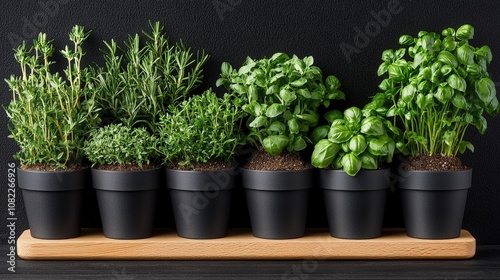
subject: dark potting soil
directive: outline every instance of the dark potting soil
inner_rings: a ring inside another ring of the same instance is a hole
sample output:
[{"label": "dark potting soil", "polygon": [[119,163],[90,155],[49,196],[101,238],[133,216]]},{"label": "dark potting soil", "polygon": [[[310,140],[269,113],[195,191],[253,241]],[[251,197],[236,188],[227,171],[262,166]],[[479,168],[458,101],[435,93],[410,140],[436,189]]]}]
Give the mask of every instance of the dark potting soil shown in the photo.
[{"label": "dark potting soil", "polygon": [[269,154],[262,149],[257,149],[252,155],[248,162],[245,166],[246,169],[257,170],[262,170],[275,171],[284,170],[288,171],[299,170],[304,170],[312,168],[310,164],[302,158],[302,156],[298,153],[283,152],[282,154],[275,156]]},{"label": "dark potting soil", "polygon": [[171,169],[180,170],[201,171],[211,171],[222,170],[231,169],[235,165],[231,163],[226,163],[218,161],[210,161],[205,163],[202,162],[190,164],[180,165],[177,163],[172,164],[168,166]]},{"label": "dark potting soil", "polygon": [[64,169],[51,166],[47,166],[43,164],[37,164],[33,165],[27,165],[29,166],[23,165],[22,164],[21,169],[25,170],[36,171],[71,171],[84,169],[89,167],[88,166],[80,164],[73,164],[68,166]]},{"label": "dark potting soil", "polygon": [[117,164],[115,165],[98,165],[93,168],[100,170],[119,171],[135,171],[150,170],[159,168],[159,165],[155,164],[148,164],[140,166],[136,165]]},{"label": "dark potting soil", "polygon": [[458,171],[467,169],[467,167],[462,164],[461,160],[457,157],[452,156],[436,155],[418,155],[420,156],[407,158],[402,164],[401,167],[404,170],[416,170],[439,171]]}]

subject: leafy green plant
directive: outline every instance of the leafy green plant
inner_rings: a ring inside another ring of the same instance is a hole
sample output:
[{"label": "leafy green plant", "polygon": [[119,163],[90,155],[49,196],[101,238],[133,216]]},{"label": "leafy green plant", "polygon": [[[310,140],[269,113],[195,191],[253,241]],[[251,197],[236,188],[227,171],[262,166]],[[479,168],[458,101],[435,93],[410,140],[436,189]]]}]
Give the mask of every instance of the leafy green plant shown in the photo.
[{"label": "leafy green plant", "polygon": [[160,23],[156,22],[155,24],[150,23],[151,33],[143,32],[147,39],[143,40],[138,34],[129,37],[123,48],[119,47],[114,40],[105,43],[107,49],[103,51],[105,60],[105,67],[99,69],[95,74],[94,89],[97,93],[99,105],[103,110],[103,114],[111,118],[114,122],[118,122],[130,127],[146,126],[152,133],[156,131],[156,124],[159,120],[159,116],[166,114],[169,104],[176,104],[183,100],[195,89],[200,85],[203,77],[203,67],[209,56],[202,51],[195,54],[181,42],[171,44]]},{"label": "leafy green plant", "polygon": [[88,37],[90,32],[85,32],[83,27],[75,25],[69,35],[70,39],[73,43],[72,47],[67,46],[60,52],[67,61],[67,66],[64,71],[65,77],[58,73],[52,73],[50,67],[56,62],[51,60],[55,51],[52,41],[47,40],[46,34],[40,33],[34,41],[33,46],[28,48],[25,42],[15,49],[15,58],[21,67],[21,76],[12,75],[6,82],[13,93],[12,100],[6,109],[11,124],[9,128],[12,138],[18,143],[20,150],[15,156],[23,166],[42,165],[63,170],[72,164],[77,164],[81,162],[83,155],[81,148],[87,132],[95,128],[99,122],[97,109],[92,91],[89,91],[88,83],[90,78],[88,68],[82,69],[81,65],[83,55],[82,44]]},{"label": "leafy green plant", "polygon": [[[397,147],[405,153],[413,156],[441,154],[455,157],[458,152],[463,153],[467,148],[473,151],[473,145],[463,139],[468,125],[475,126],[482,135],[488,126],[484,116],[485,111],[492,116],[498,114],[499,107],[495,86],[489,76],[487,68],[493,58],[489,46],[475,47],[469,44],[474,35],[474,28],[469,25],[464,25],[456,30],[449,28],[442,31],[441,35],[432,32],[420,31],[417,38],[407,35],[400,36],[399,43],[406,46],[395,51],[390,49],[383,52],[382,57],[383,62],[378,69],[378,76],[388,75],[379,86],[380,91],[364,109],[380,112],[390,117],[399,117],[404,127],[404,142]],[[404,57],[409,54],[409,61]]]},{"label": "leafy green plant", "polygon": [[349,176],[355,176],[361,169],[372,170],[380,168],[381,164],[391,162],[395,151],[397,137],[401,132],[388,120],[379,115],[371,115],[365,111],[366,116],[363,116],[363,111],[356,107],[352,107],[345,110],[343,114],[337,110],[327,112],[324,117],[326,118],[330,125],[319,126],[313,130],[311,137],[315,145],[311,158],[312,165],[319,168],[343,169]]},{"label": "leafy green plant", "polygon": [[316,127],[319,117],[317,110],[320,105],[329,106],[331,100],[344,99],[345,95],[340,90],[340,81],[334,76],[327,77],[325,86],[320,68],[313,66],[313,57],[305,57],[301,59],[296,56],[290,57],[283,53],[276,53],[270,59],[265,58],[258,60],[248,58],[240,69],[236,70],[227,62],[223,63],[221,77],[217,82],[217,86],[223,85],[239,98],[235,101],[249,117],[246,125],[250,131],[249,136],[252,141],[260,144],[266,152],[272,155],[278,155],[284,150],[295,152],[305,149],[309,141],[307,134],[311,127]]},{"label": "leafy green plant", "polygon": [[83,149],[92,166],[99,165],[134,165],[141,166],[155,163],[158,157],[157,148],[158,141],[156,136],[150,134],[144,127],[132,128],[118,124],[113,124],[100,128],[91,132],[89,140],[85,141]]},{"label": "leafy green plant", "polygon": [[189,99],[183,102],[177,107],[171,107],[170,113],[160,118],[159,127],[159,137],[160,143],[159,150],[163,157],[166,164],[171,164],[176,162],[182,165],[192,165],[195,163],[205,163],[211,161],[218,161],[222,163],[227,163],[232,160],[235,155],[237,146],[241,144],[243,135],[241,131],[241,125],[242,113],[240,109],[233,104],[233,97],[226,93],[222,98],[217,97],[210,88],[201,95],[196,95]]}]

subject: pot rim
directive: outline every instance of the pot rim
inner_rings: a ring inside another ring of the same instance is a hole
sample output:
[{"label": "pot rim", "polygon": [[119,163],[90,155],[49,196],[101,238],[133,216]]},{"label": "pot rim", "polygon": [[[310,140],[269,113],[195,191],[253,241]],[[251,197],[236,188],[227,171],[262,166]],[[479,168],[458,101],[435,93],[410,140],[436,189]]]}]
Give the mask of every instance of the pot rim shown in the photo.
[{"label": "pot rim", "polygon": [[385,168],[384,169],[370,170],[361,170],[354,176],[350,176],[344,170],[319,169],[320,177],[320,188],[324,190],[335,191],[355,191],[359,192],[385,190],[389,189],[391,182],[391,168]]}]

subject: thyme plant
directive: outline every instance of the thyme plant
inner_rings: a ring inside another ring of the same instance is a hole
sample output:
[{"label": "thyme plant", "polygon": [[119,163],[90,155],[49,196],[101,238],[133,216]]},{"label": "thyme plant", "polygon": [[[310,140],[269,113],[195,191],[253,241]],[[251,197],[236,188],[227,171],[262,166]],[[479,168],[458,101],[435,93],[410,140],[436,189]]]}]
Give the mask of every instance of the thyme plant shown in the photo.
[{"label": "thyme plant", "polygon": [[159,116],[166,114],[170,104],[176,104],[182,101],[195,89],[200,85],[203,77],[203,67],[209,56],[202,51],[195,54],[181,42],[171,44],[160,23],[150,23],[151,33],[143,32],[147,39],[143,39],[137,34],[129,37],[122,48],[113,40],[105,43],[107,50],[103,50],[105,61],[105,66],[97,70],[94,86],[97,93],[99,106],[103,109],[103,115],[110,117],[113,122],[123,123],[126,127],[146,127],[152,132],[156,132],[156,124],[159,120]]},{"label": "thyme plant", "polygon": [[399,43],[405,47],[395,50],[390,49],[383,52],[382,57],[383,63],[379,66],[378,75],[386,77],[379,86],[380,91],[364,109],[375,111],[399,118],[404,128],[404,142],[398,148],[411,156],[441,154],[447,156],[455,156],[458,152],[463,153],[467,149],[473,150],[473,145],[464,139],[467,128],[472,124],[482,135],[487,128],[487,119],[483,116],[485,112],[493,116],[499,113],[499,106],[494,83],[489,77],[488,66],[492,60],[492,53],[488,46],[475,47],[469,43],[474,35],[474,27],[466,24],[457,29],[447,28],[439,34],[431,32],[421,31],[416,38],[406,34],[400,37]]},{"label": "thyme plant", "polygon": [[215,161],[222,163],[228,163],[233,160],[236,153],[236,148],[242,142],[243,136],[241,128],[242,111],[233,104],[233,97],[226,93],[223,97],[218,97],[209,89],[200,95],[196,95],[180,104],[180,106],[175,107],[171,106],[171,112],[164,116],[161,116],[159,124],[159,151],[164,158],[165,164],[177,163],[181,165],[185,165],[192,166],[196,163],[204,163]]},{"label": "thyme plant", "polygon": [[81,163],[83,155],[82,148],[84,139],[88,131],[94,129],[100,121],[98,115],[93,93],[88,87],[90,78],[88,68],[82,68],[82,59],[84,55],[82,45],[91,32],[85,32],[83,27],[75,25],[69,35],[70,39],[73,43],[72,47],[67,46],[60,52],[67,61],[67,66],[64,72],[64,76],[56,72],[52,72],[50,68],[55,62],[52,58],[55,51],[52,41],[48,40],[46,34],[40,33],[33,43],[33,47],[27,47],[25,42],[15,49],[15,58],[21,68],[21,76],[12,75],[6,82],[13,94],[12,99],[6,110],[11,123],[9,129],[11,133],[10,137],[18,143],[20,150],[14,157],[20,162],[23,167],[41,165],[52,168],[65,169],[70,165]]}]

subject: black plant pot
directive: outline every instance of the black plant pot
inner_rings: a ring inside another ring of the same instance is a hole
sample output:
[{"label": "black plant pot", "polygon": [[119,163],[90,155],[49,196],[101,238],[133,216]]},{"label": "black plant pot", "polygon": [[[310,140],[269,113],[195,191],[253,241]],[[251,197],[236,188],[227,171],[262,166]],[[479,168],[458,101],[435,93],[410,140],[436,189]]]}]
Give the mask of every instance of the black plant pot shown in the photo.
[{"label": "black plant pot", "polygon": [[83,191],[85,187],[88,173],[88,169],[64,171],[35,171],[18,169],[19,179],[19,188],[22,190],[25,207],[32,237],[43,239],[64,239],[78,237],[81,231],[80,225],[83,199]]},{"label": "black plant pot", "polygon": [[472,169],[460,171],[407,171],[399,169],[401,181],[400,179],[399,187],[401,191],[402,208],[406,229],[407,235],[412,237],[424,239],[444,239],[455,238],[459,236],[462,224],[468,190],[471,186],[472,174]]},{"label": "black plant pot", "polygon": [[381,236],[382,231],[385,206],[389,185],[390,169],[363,171],[358,172],[356,176],[350,176],[342,170],[330,170],[320,169],[320,185],[323,191],[329,226],[331,236],[339,238],[352,239],[362,239],[375,238]]},{"label": "black plant pot", "polygon": [[236,186],[236,177],[238,173],[238,169],[231,169],[216,171],[193,171],[166,169],[166,180],[170,193],[177,233],[180,237],[195,239],[211,239],[225,237],[227,234],[231,200],[231,190]]},{"label": "black plant pot", "polygon": [[242,169],[242,183],[246,193],[252,231],[253,235],[260,238],[273,239],[289,239],[304,236],[307,213],[309,188],[311,188],[313,176],[313,169],[294,171],[267,171]]},{"label": "black plant pot", "polygon": [[96,190],[97,200],[100,212],[102,223],[104,236],[115,239],[137,239],[151,237],[153,233],[154,217],[157,192],[161,185],[163,168],[158,169],[130,171],[116,171],[92,169],[92,175],[93,185]]}]

